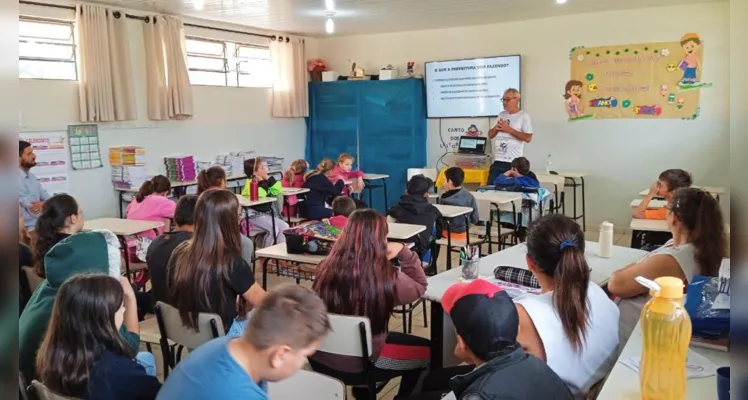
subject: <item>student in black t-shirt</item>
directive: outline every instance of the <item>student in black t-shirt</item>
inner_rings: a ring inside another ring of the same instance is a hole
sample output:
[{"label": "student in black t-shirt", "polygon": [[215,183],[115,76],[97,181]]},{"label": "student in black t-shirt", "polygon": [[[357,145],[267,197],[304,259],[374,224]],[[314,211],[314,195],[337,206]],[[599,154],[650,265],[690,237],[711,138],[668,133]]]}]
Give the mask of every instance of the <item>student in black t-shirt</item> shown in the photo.
[{"label": "student in black t-shirt", "polygon": [[176,228],[170,232],[165,232],[156,238],[149,247],[146,257],[146,261],[151,277],[153,304],[159,301],[169,303],[167,285],[167,267],[172,254],[174,250],[179,244],[192,238],[194,230],[195,208],[197,200],[197,195],[187,195],[181,197],[177,203],[174,218]]},{"label": "student in black t-shirt", "polygon": [[196,203],[193,239],[184,242],[175,249],[169,262],[168,273],[168,295],[171,305],[183,312],[182,319],[184,325],[194,329],[197,325],[197,315],[201,312],[215,313],[221,316],[226,332],[235,321],[242,323],[247,316],[237,310],[245,310],[243,302],[248,302],[252,306],[258,306],[265,295],[265,291],[255,282],[253,269],[241,256],[241,235],[237,217],[241,211],[236,195],[227,190],[211,189],[200,195]]}]

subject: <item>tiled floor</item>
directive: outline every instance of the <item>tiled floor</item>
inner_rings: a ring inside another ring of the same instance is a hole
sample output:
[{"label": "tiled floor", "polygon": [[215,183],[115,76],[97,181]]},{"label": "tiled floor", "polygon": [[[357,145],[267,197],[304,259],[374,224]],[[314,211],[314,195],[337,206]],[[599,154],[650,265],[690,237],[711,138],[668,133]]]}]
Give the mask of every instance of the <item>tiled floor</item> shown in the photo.
[{"label": "tiled floor", "polygon": [[[419,306],[413,313],[413,329],[412,334],[426,338],[430,338],[430,333],[429,328],[424,327],[423,318],[423,308]],[[399,385],[399,379],[395,379],[388,383],[378,396],[378,399],[392,400],[397,393]],[[280,277],[273,275],[268,275],[268,288],[270,289],[282,283],[294,282],[294,280],[289,278]],[[402,315],[395,315],[390,318],[389,329],[392,331],[402,331]],[[152,348],[157,361],[157,365],[159,373],[159,378],[163,380],[162,361],[159,345],[153,345]],[[614,244],[621,246],[629,246],[631,238],[630,234],[616,234]],[[590,241],[597,241],[598,237],[598,231],[589,231],[585,233],[586,239]],[[446,258],[442,257],[438,266],[440,272],[446,270]],[[453,255],[453,265],[458,265],[457,254]],[[302,285],[310,287],[312,282],[306,281],[302,281]],[[430,309],[430,305],[427,301],[427,314]],[[145,350],[145,346],[141,344],[142,350]],[[350,392],[347,398],[352,399]],[[483,249],[484,253],[488,249]]]}]

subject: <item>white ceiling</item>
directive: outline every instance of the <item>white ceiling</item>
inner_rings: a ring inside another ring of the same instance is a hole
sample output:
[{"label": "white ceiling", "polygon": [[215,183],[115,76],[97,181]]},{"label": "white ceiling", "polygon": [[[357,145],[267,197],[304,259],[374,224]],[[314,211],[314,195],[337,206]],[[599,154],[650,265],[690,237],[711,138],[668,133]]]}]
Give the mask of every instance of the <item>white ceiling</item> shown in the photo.
[{"label": "white ceiling", "polygon": [[[568,0],[567,4],[557,5],[554,0],[335,0],[335,35],[344,35],[430,29],[523,20],[569,14],[696,3],[724,1],[720,0]],[[131,9],[189,16],[209,20],[234,23],[269,30],[295,33],[313,36],[325,36],[324,25],[325,19],[325,0],[93,0],[93,2],[114,5]]]}]

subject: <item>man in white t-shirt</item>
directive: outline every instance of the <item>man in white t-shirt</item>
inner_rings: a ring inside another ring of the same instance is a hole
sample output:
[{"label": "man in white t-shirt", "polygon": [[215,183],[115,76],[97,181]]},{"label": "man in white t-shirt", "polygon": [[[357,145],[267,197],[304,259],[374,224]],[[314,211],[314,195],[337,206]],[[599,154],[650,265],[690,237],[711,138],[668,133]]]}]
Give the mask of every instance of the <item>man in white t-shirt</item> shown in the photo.
[{"label": "man in white t-shirt", "polygon": [[497,177],[502,174],[511,169],[511,161],[516,158],[523,156],[523,149],[525,142],[529,143],[532,139],[533,131],[530,116],[524,111],[519,109],[520,93],[517,89],[511,88],[505,91],[502,99],[502,103],[505,110],[498,115],[496,125],[490,129],[488,135],[493,139],[494,145],[494,161],[490,168],[489,172],[488,185],[493,185]]}]

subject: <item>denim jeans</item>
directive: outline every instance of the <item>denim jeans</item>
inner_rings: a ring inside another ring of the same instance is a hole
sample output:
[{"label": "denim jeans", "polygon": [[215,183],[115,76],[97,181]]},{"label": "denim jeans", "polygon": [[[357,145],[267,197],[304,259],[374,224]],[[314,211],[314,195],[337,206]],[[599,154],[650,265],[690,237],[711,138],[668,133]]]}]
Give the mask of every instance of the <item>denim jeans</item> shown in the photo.
[{"label": "denim jeans", "polygon": [[229,329],[225,336],[232,337],[240,337],[242,336],[251,317],[252,311],[247,314],[247,317],[243,320],[236,318],[233,322]]},{"label": "denim jeans", "polygon": [[153,354],[149,352],[140,352],[136,354],[135,360],[142,366],[143,366],[147,374],[151,376],[157,376],[156,362],[155,358]]}]

